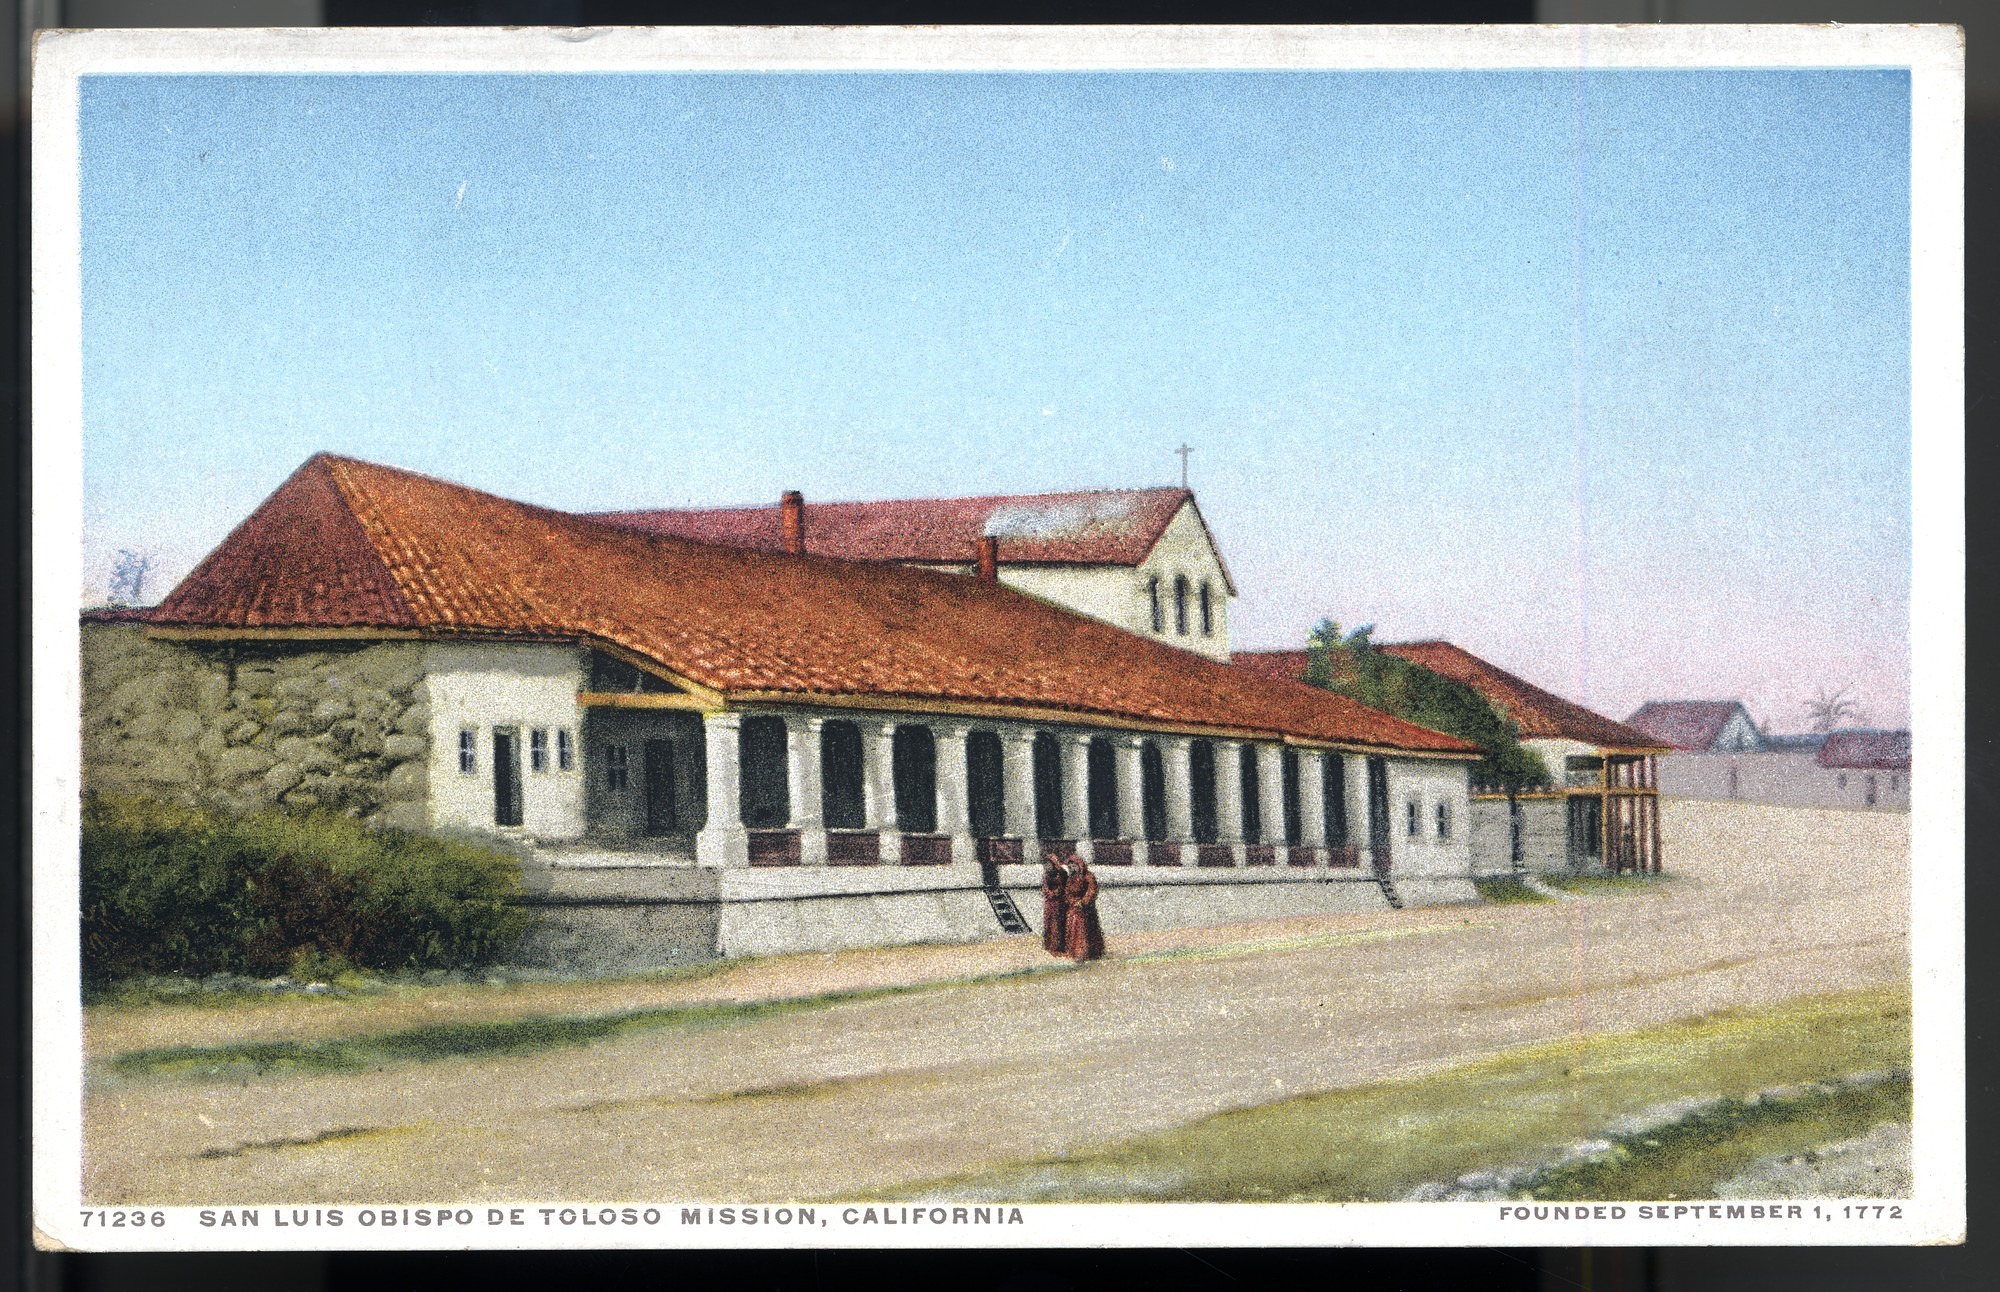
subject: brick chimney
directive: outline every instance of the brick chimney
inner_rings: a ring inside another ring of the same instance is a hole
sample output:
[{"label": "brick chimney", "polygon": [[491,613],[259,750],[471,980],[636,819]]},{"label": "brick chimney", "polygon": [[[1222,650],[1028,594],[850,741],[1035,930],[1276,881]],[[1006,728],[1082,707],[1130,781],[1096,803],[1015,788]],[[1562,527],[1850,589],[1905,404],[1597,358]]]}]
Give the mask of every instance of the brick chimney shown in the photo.
[{"label": "brick chimney", "polygon": [[793,490],[782,493],[781,512],[783,550],[789,555],[803,555],[805,550],[805,525],[803,497],[800,491]]},{"label": "brick chimney", "polygon": [[990,583],[998,583],[998,536],[986,535],[978,538],[976,546],[977,556],[977,577],[982,581]]}]

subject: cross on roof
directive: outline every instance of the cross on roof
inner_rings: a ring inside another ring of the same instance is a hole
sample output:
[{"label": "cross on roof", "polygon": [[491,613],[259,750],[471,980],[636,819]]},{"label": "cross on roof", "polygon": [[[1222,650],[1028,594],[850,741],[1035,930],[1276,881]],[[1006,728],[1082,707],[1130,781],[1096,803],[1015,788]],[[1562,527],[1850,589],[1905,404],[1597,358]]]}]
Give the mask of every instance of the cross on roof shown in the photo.
[{"label": "cross on roof", "polygon": [[1188,472],[1189,455],[1193,452],[1193,448],[1184,441],[1182,445],[1174,451],[1182,460],[1181,481],[1181,487],[1186,490],[1189,481]]}]

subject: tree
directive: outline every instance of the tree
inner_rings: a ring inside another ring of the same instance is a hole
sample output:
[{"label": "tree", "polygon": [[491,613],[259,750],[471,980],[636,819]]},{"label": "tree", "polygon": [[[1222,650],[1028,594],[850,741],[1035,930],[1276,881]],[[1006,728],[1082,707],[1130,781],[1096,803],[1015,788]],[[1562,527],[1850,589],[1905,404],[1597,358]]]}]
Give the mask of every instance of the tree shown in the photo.
[{"label": "tree", "polygon": [[1865,716],[1865,710],[1847,683],[1831,689],[1822,684],[1816,691],[1815,695],[1804,703],[1803,711],[1811,730],[1818,733],[1828,733],[1847,724],[1861,721]]},{"label": "tree", "polygon": [[108,590],[109,600],[114,606],[135,606],[143,604],[146,582],[155,562],[152,553],[125,549],[118,553],[111,572]]},{"label": "tree", "polygon": [[1520,743],[1517,726],[1470,687],[1378,649],[1371,643],[1372,623],[1344,635],[1336,621],[1325,619],[1309,634],[1304,681],[1417,725],[1460,737],[1480,747],[1483,756],[1473,771],[1475,784],[1513,791],[1550,784],[1552,777],[1539,755]]}]

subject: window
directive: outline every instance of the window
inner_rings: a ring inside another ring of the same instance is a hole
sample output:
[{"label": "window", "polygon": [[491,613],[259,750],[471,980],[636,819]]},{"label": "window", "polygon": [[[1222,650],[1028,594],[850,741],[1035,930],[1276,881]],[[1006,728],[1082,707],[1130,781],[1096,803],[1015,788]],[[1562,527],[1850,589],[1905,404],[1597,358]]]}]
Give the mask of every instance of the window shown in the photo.
[{"label": "window", "polygon": [[1148,579],[1148,594],[1150,610],[1150,620],[1152,631],[1156,633],[1165,633],[1165,622],[1160,590],[1160,580],[1157,575]]},{"label": "window", "polygon": [[627,789],[629,781],[627,747],[622,744],[611,744],[606,747],[605,780],[605,787],[608,792],[621,793]]},{"label": "window", "polygon": [[1892,774],[1889,781],[1889,789],[1894,792],[1900,788],[1900,774]]},{"label": "window", "polygon": [[927,725],[908,724],[895,727],[891,739],[891,761],[898,829],[904,833],[927,834],[934,833],[937,827],[935,745],[933,733]]},{"label": "window", "polygon": [[976,730],[969,733],[966,746],[969,831],[977,838],[993,838],[1006,836],[1006,821],[1002,745],[998,733],[990,730]]},{"label": "window", "polygon": [[743,718],[739,731],[739,809],[742,822],[748,827],[774,829],[786,826],[790,818],[788,734],[784,719],[773,714]]},{"label": "window", "polygon": [[1064,839],[1064,818],[1062,798],[1060,741],[1053,733],[1037,732],[1032,743],[1032,774],[1037,834],[1041,839]]},{"label": "window", "polygon": [[1836,778],[1836,788],[1840,791],[1846,791],[1848,779],[1846,773],[1839,773]]},{"label": "window", "polygon": [[1199,588],[1199,603],[1201,634],[1210,637],[1213,633],[1213,613],[1210,584],[1204,579]]},{"label": "window", "polygon": [[529,760],[531,773],[545,773],[548,769],[548,734],[546,729],[531,729],[530,736]]},{"label": "window", "polygon": [[1260,791],[1261,787],[1258,764],[1258,749],[1249,743],[1239,746],[1238,767],[1241,796],[1241,813],[1242,837],[1246,843],[1262,842],[1263,812]]},{"label": "window", "polygon": [[1288,846],[1299,846],[1303,841],[1303,808],[1299,756],[1295,749],[1286,748],[1281,751],[1281,780],[1283,801],[1284,841]]},{"label": "window", "polygon": [[1175,631],[1177,635],[1186,636],[1189,632],[1189,609],[1188,604],[1189,582],[1185,575],[1176,575],[1174,582],[1174,603]]},{"label": "window", "polygon": [[1166,778],[1163,756],[1157,744],[1147,740],[1141,747],[1142,813],[1146,840],[1153,842],[1163,842],[1168,838],[1168,823],[1166,803]]},{"label": "window", "polygon": [[1190,748],[1191,825],[1195,843],[1215,844],[1219,837],[1215,748],[1211,741],[1195,740]]},{"label": "window", "polygon": [[1111,740],[1104,737],[1091,738],[1087,750],[1087,794],[1090,838],[1102,840],[1114,840],[1120,838],[1118,815],[1115,753]]},{"label": "window", "polygon": [[1324,800],[1325,842],[1331,846],[1345,846],[1350,842],[1346,794],[1345,758],[1338,753],[1328,752],[1322,758],[1322,792]]},{"label": "window", "polygon": [[571,732],[566,728],[557,730],[557,767],[559,771],[567,772],[574,769],[574,750]]},{"label": "window", "polygon": [[1406,833],[1411,838],[1419,838],[1421,834],[1421,809],[1419,801],[1412,797],[1406,803]]},{"label": "window", "polygon": [[1439,802],[1435,807],[1436,823],[1436,834],[1439,839],[1443,840],[1451,838],[1451,809],[1449,804],[1445,802]]},{"label": "window", "polygon": [[822,803],[823,818],[826,828],[834,830],[859,830],[866,826],[862,741],[859,727],[851,721],[833,720],[824,723],[821,733]]},{"label": "window", "polygon": [[475,730],[467,728],[459,732],[458,751],[458,766],[461,774],[470,775],[477,771],[477,739]]},{"label": "window", "polygon": [[1877,805],[1877,777],[1871,773],[1864,778],[1864,806],[1873,806]]},{"label": "window", "polygon": [[589,689],[594,692],[662,694],[678,692],[679,688],[664,679],[604,654],[593,651],[591,663],[591,677]]}]

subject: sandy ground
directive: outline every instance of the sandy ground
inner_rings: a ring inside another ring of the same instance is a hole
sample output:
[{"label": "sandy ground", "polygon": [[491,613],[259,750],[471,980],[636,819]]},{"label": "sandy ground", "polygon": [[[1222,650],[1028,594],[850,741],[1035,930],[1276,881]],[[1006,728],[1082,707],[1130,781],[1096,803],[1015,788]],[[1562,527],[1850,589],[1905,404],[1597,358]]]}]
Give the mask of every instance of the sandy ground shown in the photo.
[{"label": "sandy ground", "polygon": [[[873,1191],[1126,1138],[1235,1107],[1430,1069],[1515,1045],[1642,1026],[1715,1009],[1908,981],[1908,816],[1675,802],[1663,814],[1671,882],[1644,892],[1566,902],[1315,917],[1111,940],[1112,958],[1084,969],[845,1004],[701,1032],[659,1032],[531,1055],[398,1065],[359,1074],[275,1077],[211,1085],[168,1078],[99,1081],[86,1100],[85,1194],[98,1203],[436,1202],[525,1199],[778,1201]],[[974,945],[775,958],[696,980],[475,988],[373,1001],[107,1011],[91,1020],[89,1048],[98,1055],[142,1046],[369,1032],[427,1022],[797,994],[992,974],[1039,962],[1029,939]]]}]

